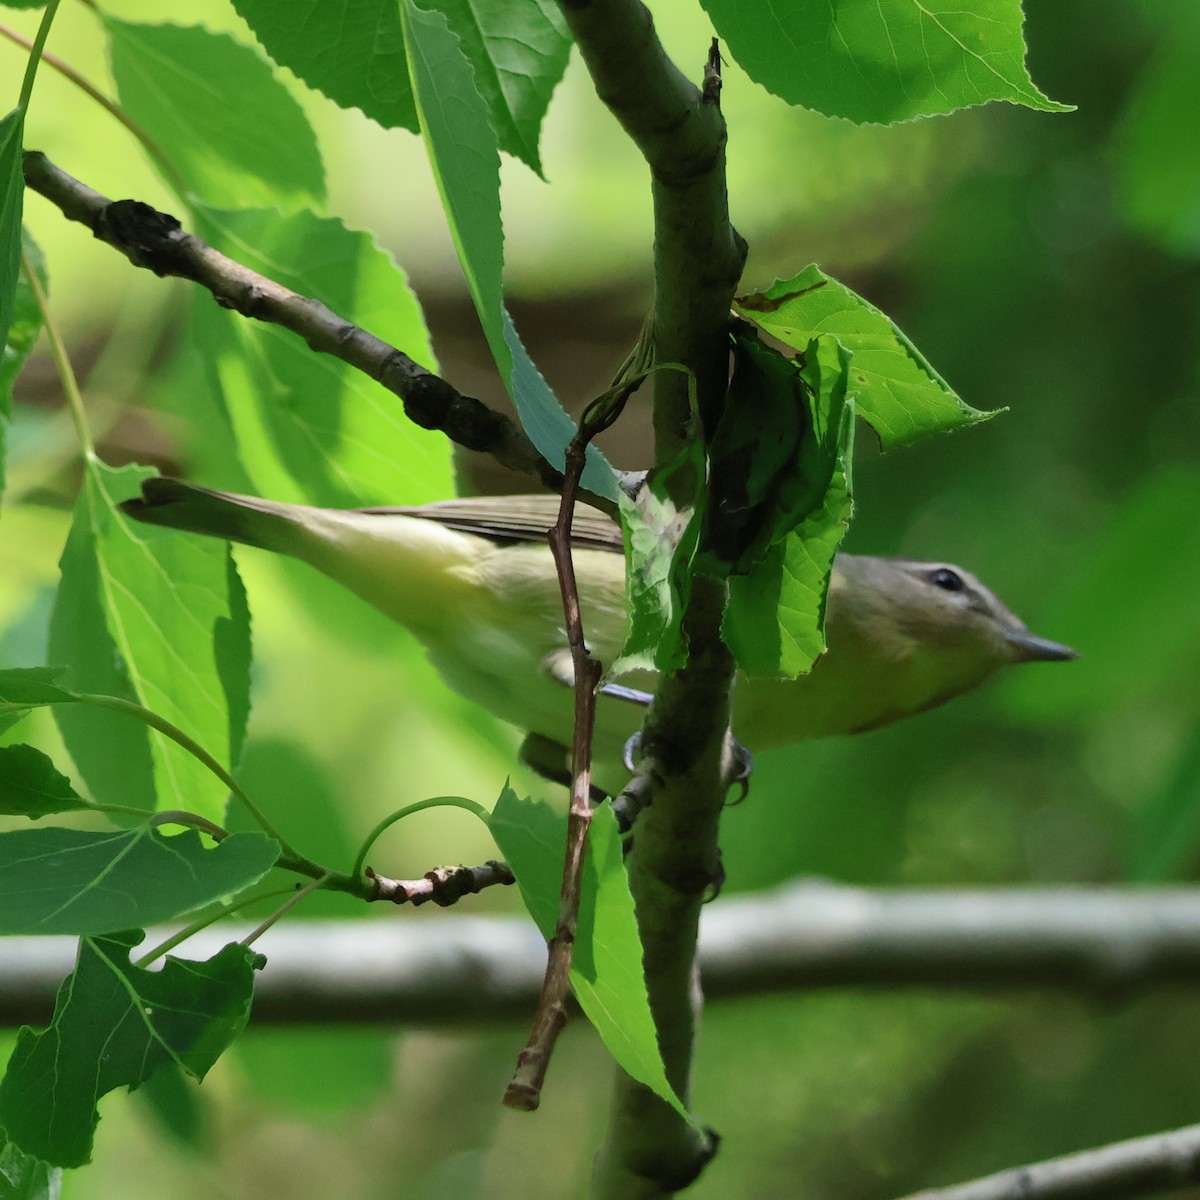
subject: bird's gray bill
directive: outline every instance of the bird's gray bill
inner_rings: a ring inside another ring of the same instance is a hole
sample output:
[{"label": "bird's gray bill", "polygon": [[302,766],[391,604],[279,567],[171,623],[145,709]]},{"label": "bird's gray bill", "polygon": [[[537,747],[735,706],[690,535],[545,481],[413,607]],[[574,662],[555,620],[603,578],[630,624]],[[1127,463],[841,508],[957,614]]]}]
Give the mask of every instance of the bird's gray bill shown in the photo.
[{"label": "bird's gray bill", "polygon": [[1008,642],[1017,650],[1020,661],[1067,661],[1079,658],[1079,653],[1069,646],[1036,636],[1026,631],[1011,631],[1006,634]]}]

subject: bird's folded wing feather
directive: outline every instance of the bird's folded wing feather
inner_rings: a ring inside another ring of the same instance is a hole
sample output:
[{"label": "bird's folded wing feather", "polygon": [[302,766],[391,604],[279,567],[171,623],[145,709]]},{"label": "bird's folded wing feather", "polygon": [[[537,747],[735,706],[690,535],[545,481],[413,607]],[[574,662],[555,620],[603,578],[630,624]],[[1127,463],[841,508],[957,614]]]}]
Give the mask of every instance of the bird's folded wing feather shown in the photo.
[{"label": "bird's folded wing feather", "polygon": [[[474,534],[499,542],[545,542],[547,532],[557,520],[561,498],[552,495],[469,497],[436,502],[417,507],[380,507],[361,509],[364,513],[377,514],[397,513],[433,521],[453,529]],[[623,541],[620,527],[604,514],[577,503],[572,520],[572,542],[575,547],[623,553]]]}]

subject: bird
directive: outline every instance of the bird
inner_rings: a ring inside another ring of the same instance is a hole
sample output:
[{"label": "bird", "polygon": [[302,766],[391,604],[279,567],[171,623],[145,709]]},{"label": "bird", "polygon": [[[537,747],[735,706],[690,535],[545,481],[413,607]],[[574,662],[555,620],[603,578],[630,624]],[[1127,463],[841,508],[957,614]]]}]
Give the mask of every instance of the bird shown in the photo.
[{"label": "bird", "polygon": [[[333,509],[279,502],[222,492],[162,476],[144,479],[140,496],[121,503],[123,513],[137,521],[256,547],[305,561],[411,631],[448,687],[542,742],[566,748],[571,742],[573,673],[557,576],[545,534],[558,516],[558,496],[463,497],[418,506]],[[733,729],[739,742],[753,753],[808,738],[860,733],[937,706],[980,685],[1007,665],[1076,659],[1073,648],[1035,635],[977,577],[952,563],[840,553],[831,572],[825,615],[826,651],[807,674],[794,678],[737,678],[733,693]],[[625,562],[621,529],[602,512],[577,505],[572,524],[573,555],[588,650],[604,665],[617,662],[626,632]],[[633,671],[607,681],[598,697],[593,756],[595,779],[620,779],[625,747],[638,731],[655,685],[654,672]]]}]

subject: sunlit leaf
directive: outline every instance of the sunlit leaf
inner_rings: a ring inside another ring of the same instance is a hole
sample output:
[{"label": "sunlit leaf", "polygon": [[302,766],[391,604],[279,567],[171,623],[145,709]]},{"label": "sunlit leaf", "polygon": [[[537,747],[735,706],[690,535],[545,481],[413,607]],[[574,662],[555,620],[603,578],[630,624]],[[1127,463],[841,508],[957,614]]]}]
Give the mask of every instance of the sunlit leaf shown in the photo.
[{"label": "sunlit leaf", "polygon": [[50,758],[40,750],[28,745],[0,746],[0,815],[19,815],[34,819],[54,813],[87,808],[87,804],[78,796],[67,777],[57,770]]},{"label": "sunlit leaf", "polygon": [[89,1161],[101,1097],[119,1087],[136,1088],[159,1068],[171,1064],[200,1080],[243,1027],[249,1015],[254,973],[266,960],[247,947],[231,943],[206,963],[167,957],[163,970],[153,972],[131,965],[128,952],[145,936],[137,930],[82,942],[76,968],[60,989],[52,1024],[41,1033],[23,1027],[0,1089],[0,1124],[20,1150],[61,1167],[77,1167]]},{"label": "sunlit leaf", "polygon": [[861,416],[873,427],[885,447],[908,444],[929,433],[947,431],[990,418],[994,413],[980,412],[964,403],[902,332],[885,314],[812,264],[790,280],[776,282],[764,292],[737,300],[738,311],[792,348],[802,351],[811,338],[823,333],[833,334],[854,355],[850,383]]},{"label": "sunlit leaf", "polygon": [[161,922],[241,890],[262,878],[278,858],[279,844],[261,833],[232,834],[214,846],[206,846],[198,832],[189,830],[169,836],[143,825],[137,829],[96,832],[58,827],[27,828],[0,833],[0,934],[95,934]]},{"label": "sunlit leaf", "polygon": [[418,126],[405,55],[403,32],[395,0],[233,0],[233,5],[273,59],[340,106],[357,108],[385,128],[404,127],[415,131]]},{"label": "sunlit leaf", "polygon": [[[532,442],[548,461],[561,469],[575,426],[527,354],[502,300],[503,238],[500,214],[498,147],[485,104],[476,87],[473,72],[454,33],[441,12],[427,12],[405,0],[402,6],[413,86],[427,148],[461,264],[494,359]],[[594,446],[589,448],[583,486],[615,500],[617,492],[614,473]]]},{"label": "sunlit leaf", "polygon": [[[70,664],[66,680],[75,690],[118,695],[147,707],[189,735],[220,762],[230,764],[248,708],[248,614],[241,585],[231,567],[227,545],[132,522],[117,510],[116,503],[138,493],[141,480],[152,473],[134,466],[115,471],[96,463],[88,470],[62,561],[63,578],[51,624],[51,658]],[[220,820],[228,790],[195,756],[127,716],[67,705],[54,711],[72,756],[97,800],[153,808],[155,793],[165,807],[185,809]]]},{"label": "sunlit leaf", "polygon": [[[221,311],[203,297],[194,308],[194,330],[209,383],[223,415],[203,436],[216,437],[222,424],[228,432],[228,456],[237,454],[254,490],[275,499],[342,506],[376,503],[421,503],[453,491],[449,447],[444,435],[419,428],[405,416],[401,399],[365,375],[329,355],[316,354],[293,332]],[[430,368],[436,366],[421,310],[402,271],[369,235],[346,228],[340,221],[303,212],[284,217],[274,210],[233,211],[197,208],[198,232],[215,247],[298,293],[313,298]]]},{"label": "sunlit leaf", "polygon": [[553,90],[563,75],[572,41],[557,4],[550,0],[525,0],[517,5],[508,0],[429,0],[428,7],[444,13],[474,70],[476,84],[485,101],[502,150],[522,159],[535,171],[542,173],[537,140]]},{"label": "sunlit leaf", "polygon": [[[624,867],[621,842],[611,810],[603,806],[594,813],[589,831],[582,896],[570,978],[574,994],[615,1060],[630,1076],[647,1086],[685,1117],[689,1115],[666,1079],[645,987],[640,937]],[[514,874],[528,910],[547,940],[552,937],[556,928],[567,820],[546,805],[522,800],[507,787],[498,801],[488,825]]]},{"label": "sunlit leaf", "polygon": [[215,205],[243,206],[320,200],[324,195],[324,174],[316,139],[301,108],[258,53],[225,35],[196,26],[131,23],[106,15],[103,22],[109,35],[112,70],[123,108],[152,139],[195,196]]},{"label": "sunlit leaf", "polygon": [[1002,99],[1043,111],[1069,111],[1071,107],[1051,101],[1034,85],[1026,69],[1020,0],[844,0],[836,5],[797,4],[787,0],[702,0],[722,41],[747,74],[787,102],[858,122],[891,123]]}]

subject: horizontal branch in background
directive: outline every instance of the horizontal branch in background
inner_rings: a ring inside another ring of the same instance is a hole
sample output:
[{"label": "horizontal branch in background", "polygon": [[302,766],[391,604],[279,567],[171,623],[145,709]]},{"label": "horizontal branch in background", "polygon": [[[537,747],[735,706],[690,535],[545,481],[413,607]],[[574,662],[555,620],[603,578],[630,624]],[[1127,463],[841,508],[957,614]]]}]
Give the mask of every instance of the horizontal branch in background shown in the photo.
[{"label": "horizontal branch in background", "polygon": [[910,1196],[906,1200],[1113,1200],[1156,1195],[1193,1186],[1200,1181],[1200,1125],[1120,1142],[1042,1162],[1014,1168],[956,1186],[924,1191]]},{"label": "horizontal branch in background", "polygon": [[[515,421],[453,388],[447,381],[419,365],[404,352],[336,314],[319,301],[294,292],[213,249],[201,239],[184,231],[177,219],[137,200],[112,201],[54,165],[44,154],[31,151],[24,154],[24,175],[27,186],[57,206],[68,219],[81,223],[136,265],[158,275],[184,278],[209,290],[218,304],[247,317],[284,327],[300,336],[314,351],[331,355],[369,376],[401,399],[407,416],[420,427],[439,431],[467,450],[489,454],[505,467],[530,476],[554,492],[561,491],[563,474],[544,459]],[[580,497],[611,513],[612,503],[584,491]]]},{"label": "horizontal branch in background", "polygon": [[[723,898],[703,912],[700,949],[705,993],[711,998],[824,987],[925,987],[990,990],[1046,986],[1113,997],[1161,984],[1200,985],[1200,893],[1195,889],[1042,888],[916,891],[854,888],[806,880],[766,894]],[[526,918],[452,916],[382,922],[286,922],[270,930],[256,945],[269,959],[256,984],[253,1020],[259,1023],[326,1023],[379,1022],[447,1026],[529,1018],[545,969],[545,942]],[[71,968],[76,945],[71,938],[0,938],[0,1025],[48,1020],[55,988]],[[232,925],[206,931],[178,953],[204,958],[248,930]]]}]

